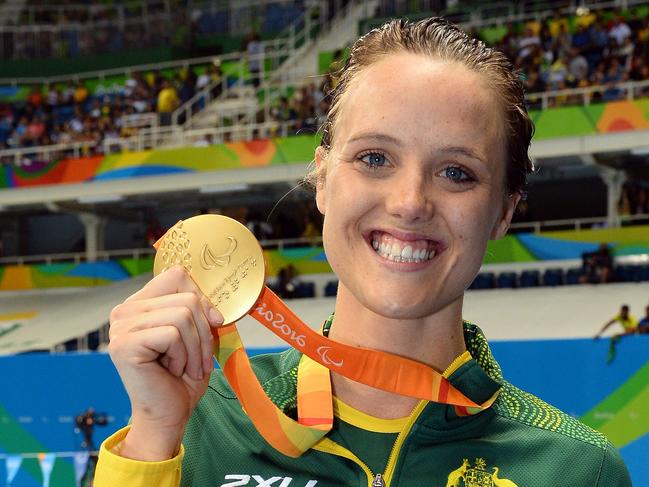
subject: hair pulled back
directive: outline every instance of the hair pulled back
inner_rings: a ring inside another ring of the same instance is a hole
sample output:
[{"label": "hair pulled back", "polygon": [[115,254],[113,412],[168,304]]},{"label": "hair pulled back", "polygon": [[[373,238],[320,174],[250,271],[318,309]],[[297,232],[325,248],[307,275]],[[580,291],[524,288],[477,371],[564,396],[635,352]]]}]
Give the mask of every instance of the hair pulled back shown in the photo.
[{"label": "hair pulled back", "polygon": [[[481,74],[500,100],[504,115],[507,156],[506,187],[509,194],[523,191],[529,174],[534,168],[527,151],[535,128],[527,112],[522,82],[517,75],[512,64],[502,52],[486,46],[482,41],[470,37],[457,26],[442,18],[433,17],[416,22],[411,22],[405,19],[396,19],[370,31],[355,42],[345,66],[338,72],[337,83],[331,93],[331,104],[323,130],[321,145],[328,152],[334,140],[337,117],[341,108],[341,100],[359,73],[389,54],[404,52],[428,56],[442,61],[460,63],[473,72]],[[306,177],[313,185],[325,177],[326,163]]]}]

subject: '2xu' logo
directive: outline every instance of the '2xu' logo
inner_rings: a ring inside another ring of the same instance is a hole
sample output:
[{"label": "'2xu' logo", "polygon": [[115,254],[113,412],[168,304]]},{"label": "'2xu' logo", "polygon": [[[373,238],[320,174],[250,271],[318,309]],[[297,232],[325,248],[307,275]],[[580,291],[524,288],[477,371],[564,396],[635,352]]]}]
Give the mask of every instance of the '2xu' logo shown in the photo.
[{"label": "'2xu' logo", "polygon": [[[299,487],[291,482],[294,480],[290,477],[282,477],[276,476],[266,479],[258,475],[230,474],[225,476],[224,480],[233,480],[233,482],[224,483],[219,487],[239,487],[243,486],[262,487]],[[317,480],[309,480],[303,487],[315,487],[317,484]]]}]

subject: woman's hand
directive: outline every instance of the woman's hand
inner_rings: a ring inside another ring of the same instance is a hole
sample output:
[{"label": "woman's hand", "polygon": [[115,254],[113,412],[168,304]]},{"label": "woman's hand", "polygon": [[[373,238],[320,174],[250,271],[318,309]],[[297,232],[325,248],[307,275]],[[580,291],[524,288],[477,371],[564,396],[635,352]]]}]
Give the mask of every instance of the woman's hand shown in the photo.
[{"label": "woman's hand", "polygon": [[195,406],[206,390],[213,365],[213,349],[211,328],[223,324],[223,317],[203,294],[185,270],[179,265],[155,277],[140,290],[112,310],[110,317],[110,334],[109,353],[120,375],[130,399],[132,409],[131,428],[119,451],[122,456],[145,461],[158,461],[171,458],[177,454],[187,422]]}]

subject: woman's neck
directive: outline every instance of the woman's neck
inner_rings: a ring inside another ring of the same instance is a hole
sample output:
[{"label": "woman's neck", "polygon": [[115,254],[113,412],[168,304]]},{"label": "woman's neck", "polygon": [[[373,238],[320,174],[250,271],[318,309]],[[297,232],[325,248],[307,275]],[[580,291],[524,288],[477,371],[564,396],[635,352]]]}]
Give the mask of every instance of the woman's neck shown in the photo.
[{"label": "woman's neck", "polygon": [[[361,305],[348,290],[344,289],[341,284],[336,302],[336,312],[333,325],[329,333],[329,338],[350,345],[387,352],[424,363],[442,373],[452,363],[454,359],[466,350],[462,326],[462,297],[433,315],[422,318],[405,320],[388,318],[375,313]],[[332,372],[332,384],[335,396],[349,405],[372,416],[389,419],[407,416],[420,400],[386,392],[350,380]]]}]

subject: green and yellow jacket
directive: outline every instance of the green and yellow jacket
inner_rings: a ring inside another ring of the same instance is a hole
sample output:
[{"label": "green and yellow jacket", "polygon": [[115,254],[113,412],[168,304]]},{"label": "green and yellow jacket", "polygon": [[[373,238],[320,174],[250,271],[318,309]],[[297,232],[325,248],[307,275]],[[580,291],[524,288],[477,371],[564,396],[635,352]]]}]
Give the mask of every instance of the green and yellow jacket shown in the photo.
[{"label": "green and yellow jacket", "polygon": [[[604,436],[530,394],[524,392],[505,381],[481,331],[475,325],[465,324],[464,332],[467,349],[444,373],[452,384],[475,402],[482,403],[500,389],[497,400],[489,409],[472,416],[457,416],[452,406],[421,401],[408,418],[385,420],[369,416],[334,398],[335,421],[332,432],[299,458],[289,458],[277,452],[257,433],[222,374],[214,371],[208,390],[199,403],[186,429],[184,447],[176,458],[164,462],[150,463],[125,459],[112,452],[129,429],[120,430],[102,445],[95,486],[128,487],[151,486],[235,487],[240,486],[275,487],[385,487],[389,486],[428,487],[545,487],[559,485],[575,487],[630,487],[631,483],[628,472],[617,451]],[[302,354],[292,349],[282,353],[258,356],[251,360],[255,371],[270,398],[290,416],[296,412],[297,369]]]}]

